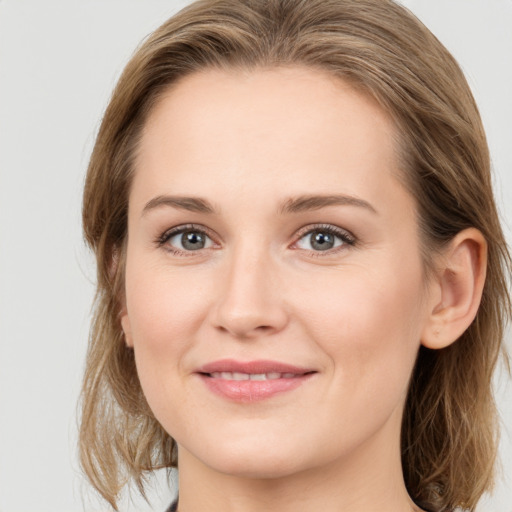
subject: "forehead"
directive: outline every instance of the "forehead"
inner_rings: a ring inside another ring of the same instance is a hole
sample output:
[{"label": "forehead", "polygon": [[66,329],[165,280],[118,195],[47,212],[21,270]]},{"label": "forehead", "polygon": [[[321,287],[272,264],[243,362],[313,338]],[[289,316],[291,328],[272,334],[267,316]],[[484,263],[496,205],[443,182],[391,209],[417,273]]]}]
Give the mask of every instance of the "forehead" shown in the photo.
[{"label": "forehead", "polygon": [[304,188],[313,193],[331,193],[333,188],[355,195],[379,196],[389,179],[399,173],[397,153],[397,131],[391,118],[372,98],[346,83],[323,72],[307,68],[275,68],[246,71],[209,70],[189,75],[171,87],[154,108],[145,125],[137,158],[134,187],[146,196],[156,193],[157,186],[166,189],[159,192],[201,195],[204,191],[213,194],[230,189],[240,195],[244,189],[264,193],[267,197],[284,193],[304,193]]}]

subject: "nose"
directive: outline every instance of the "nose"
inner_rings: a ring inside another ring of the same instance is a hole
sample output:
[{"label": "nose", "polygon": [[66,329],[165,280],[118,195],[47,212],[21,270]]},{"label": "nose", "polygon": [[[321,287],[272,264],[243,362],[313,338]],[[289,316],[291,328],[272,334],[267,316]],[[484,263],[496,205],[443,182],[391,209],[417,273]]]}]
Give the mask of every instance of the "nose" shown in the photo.
[{"label": "nose", "polygon": [[264,335],[274,334],[282,330],[288,322],[288,316],[283,297],[283,289],[279,286],[280,278],[277,262],[273,262],[271,256],[261,251],[256,254],[248,248],[241,249],[232,254],[227,263],[228,270],[220,284],[213,316],[214,325],[219,330],[230,334],[239,339],[255,338]]}]

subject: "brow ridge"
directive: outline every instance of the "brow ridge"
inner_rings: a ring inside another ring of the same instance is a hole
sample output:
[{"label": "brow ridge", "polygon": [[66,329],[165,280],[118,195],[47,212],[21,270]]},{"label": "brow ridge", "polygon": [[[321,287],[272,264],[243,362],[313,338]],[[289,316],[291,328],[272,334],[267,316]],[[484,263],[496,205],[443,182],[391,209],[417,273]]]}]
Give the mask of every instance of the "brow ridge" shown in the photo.
[{"label": "brow ridge", "polygon": [[[353,206],[366,209],[373,213],[377,213],[374,207],[368,202],[355,196],[334,194],[332,195],[304,195],[288,199],[283,204],[279,210],[279,214],[289,214],[315,210],[331,206]],[[153,198],[147,202],[143,209],[142,216],[149,211],[164,206],[166,206],[197,213],[214,214],[216,210],[210,202],[204,198],[194,197],[165,195],[161,195]]]},{"label": "brow ridge", "polygon": [[306,211],[315,210],[330,206],[353,206],[366,209],[373,213],[377,213],[376,209],[368,202],[355,196],[334,194],[332,195],[305,195],[288,199],[283,205],[280,210],[280,213],[284,214],[289,213],[298,213]]},{"label": "brow ridge", "polygon": [[192,212],[211,214],[215,213],[215,209],[210,202],[205,199],[196,197],[173,196],[169,195],[161,195],[153,198],[147,202],[143,209],[142,214],[143,215],[152,210],[164,206],[171,207]]}]

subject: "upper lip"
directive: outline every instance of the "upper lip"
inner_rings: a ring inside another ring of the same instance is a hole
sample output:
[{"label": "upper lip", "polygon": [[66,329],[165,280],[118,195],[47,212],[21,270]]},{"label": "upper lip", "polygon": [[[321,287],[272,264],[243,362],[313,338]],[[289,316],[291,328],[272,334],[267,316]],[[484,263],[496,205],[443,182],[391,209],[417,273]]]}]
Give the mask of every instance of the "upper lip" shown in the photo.
[{"label": "upper lip", "polygon": [[268,360],[258,360],[242,362],[230,359],[223,359],[208,363],[197,369],[197,373],[210,374],[220,372],[233,372],[251,374],[284,373],[289,373],[299,375],[310,373],[316,371],[310,368],[300,367],[276,361]]}]

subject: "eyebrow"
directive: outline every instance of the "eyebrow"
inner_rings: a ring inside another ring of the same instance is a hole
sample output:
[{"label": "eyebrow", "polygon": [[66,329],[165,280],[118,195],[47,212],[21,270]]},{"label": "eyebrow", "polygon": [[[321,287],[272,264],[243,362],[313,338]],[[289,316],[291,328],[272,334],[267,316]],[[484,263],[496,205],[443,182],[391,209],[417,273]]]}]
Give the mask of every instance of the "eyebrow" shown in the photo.
[{"label": "eyebrow", "polygon": [[[353,196],[345,195],[304,195],[286,200],[279,209],[280,214],[298,213],[308,211],[317,210],[325,207],[334,206],[353,206],[366,209],[373,213],[377,214],[376,209],[368,202],[364,200]],[[209,201],[203,198],[193,197],[161,195],[154,198],[147,202],[142,211],[143,216],[149,211],[164,206],[197,213],[214,214],[218,212]]]},{"label": "eyebrow", "polygon": [[319,209],[330,206],[353,206],[366,209],[375,214],[377,214],[376,209],[368,202],[362,199],[348,195],[305,195],[287,200],[280,209],[280,213],[284,214],[289,213],[297,213]]},{"label": "eyebrow", "polygon": [[217,213],[215,209],[210,202],[205,199],[194,197],[172,196],[164,195],[155,197],[148,202],[143,208],[142,215],[146,214],[149,211],[158,208],[162,206],[166,206],[192,212],[211,214]]}]

